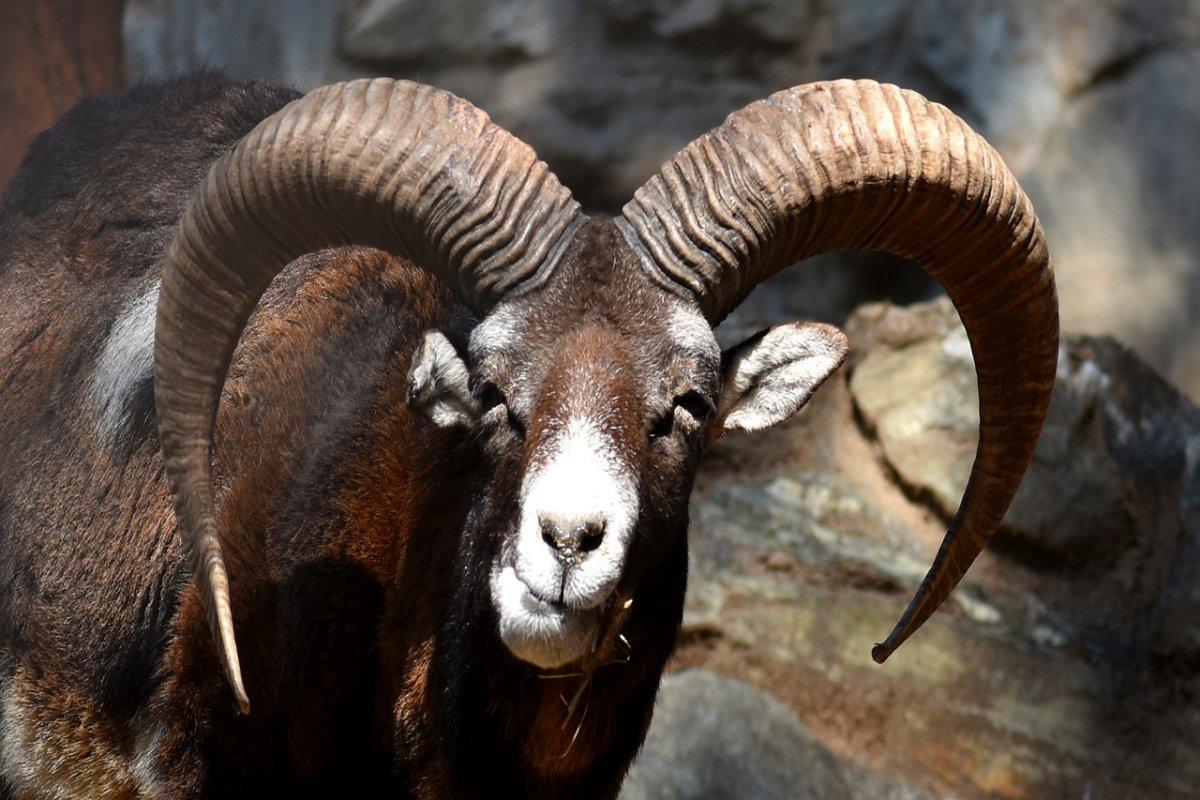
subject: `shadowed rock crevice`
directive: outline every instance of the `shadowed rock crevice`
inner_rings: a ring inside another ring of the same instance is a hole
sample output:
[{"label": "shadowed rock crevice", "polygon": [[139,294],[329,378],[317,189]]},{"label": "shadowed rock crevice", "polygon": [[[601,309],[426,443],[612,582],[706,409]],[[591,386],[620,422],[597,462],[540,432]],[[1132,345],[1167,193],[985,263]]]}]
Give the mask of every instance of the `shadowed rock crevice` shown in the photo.
[{"label": "shadowed rock crevice", "polygon": [[[949,525],[953,519],[953,510],[948,510],[930,488],[910,482],[906,477],[887,457],[880,442],[879,430],[863,410],[859,403],[853,401],[851,410],[853,419],[863,440],[868,442],[875,453],[880,467],[889,479],[902,492],[909,502],[922,507],[942,521],[944,525]],[[852,365],[847,376],[847,382],[853,374]]]}]

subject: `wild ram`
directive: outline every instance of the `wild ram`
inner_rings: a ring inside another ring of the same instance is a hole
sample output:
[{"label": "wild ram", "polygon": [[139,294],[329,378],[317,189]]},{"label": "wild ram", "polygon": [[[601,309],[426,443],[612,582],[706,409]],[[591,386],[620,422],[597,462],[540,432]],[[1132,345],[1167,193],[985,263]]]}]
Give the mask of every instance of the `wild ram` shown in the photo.
[{"label": "wild ram", "polygon": [[205,75],[80,105],[34,144],[0,209],[0,797],[196,798],[325,795],[437,798],[612,798],[641,742],[680,621],[687,574],[687,499],[704,446],[729,430],[759,431],[793,414],[846,356],[846,339],[830,325],[780,325],[722,355],[712,330],[764,278],[804,257],[834,248],[884,249],[922,262],[949,292],[967,328],[978,368],[982,437],[961,510],[915,599],[874,657],[881,662],[936,610],[996,529],[1029,461],[1047,405],[1057,354],[1057,306],[1043,238],[1032,207],[994,151],[953,114],[913,93],[867,81],[807,84],[748,106],[667,162],[615,219],[587,217],[532,151],[465,101],[429,87],[384,79],[326,86],[307,95]]}]

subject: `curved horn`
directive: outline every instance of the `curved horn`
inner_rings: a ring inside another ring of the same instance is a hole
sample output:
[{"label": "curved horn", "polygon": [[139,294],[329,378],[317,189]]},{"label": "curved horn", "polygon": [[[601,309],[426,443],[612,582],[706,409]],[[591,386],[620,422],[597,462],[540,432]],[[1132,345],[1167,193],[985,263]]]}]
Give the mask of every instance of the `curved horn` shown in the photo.
[{"label": "curved horn", "polygon": [[814,83],[783,91],[732,114],[722,125],[684,148],[635,194],[618,223],[652,275],[664,286],[695,298],[711,323],[716,324],[761,281],[795,261],[833,249],[883,250],[921,263],[949,294],[968,333],[977,366],[981,424],[976,459],[960,508],[927,575],[896,627],[871,653],[880,664],[940,606],[994,533],[1015,494],[1039,437],[1055,375],[1058,344],[1057,299],[1042,232],[1030,202],[996,152],[952,112],[910,91],[869,81]]},{"label": "curved horn", "polygon": [[313,91],[262,122],[212,167],[184,214],[164,268],[155,335],[155,392],[160,438],[182,540],[223,666],[243,712],[248,711],[232,624],[227,577],[216,523],[210,461],[217,404],[234,348],[247,319],[271,280],[288,262],[305,253],[338,245],[358,244],[388,250],[433,272],[476,311],[485,311],[498,299],[537,285],[548,275],[581,218],[576,202],[528,146],[490,122],[486,114],[454,95],[417,84],[382,79],[333,85]]}]

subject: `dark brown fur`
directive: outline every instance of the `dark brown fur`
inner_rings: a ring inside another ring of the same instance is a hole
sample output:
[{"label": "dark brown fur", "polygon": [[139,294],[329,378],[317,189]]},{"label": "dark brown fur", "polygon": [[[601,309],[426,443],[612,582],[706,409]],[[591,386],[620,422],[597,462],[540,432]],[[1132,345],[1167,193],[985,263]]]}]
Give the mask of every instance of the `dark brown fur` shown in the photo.
[{"label": "dark brown fur", "polygon": [[[357,248],[317,253],[292,263],[272,286],[242,339],[223,395],[215,456],[220,515],[251,715],[237,714],[182,560],[153,423],[152,388],[147,380],[129,400],[130,424],[114,444],[99,441],[85,387],[119,309],[156,275],[184,204],[211,161],[293,94],[207,75],[80,106],[37,142],[0,207],[0,699],[0,730],[8,737],[0,768],[19,788],[58,781],[112,798],[156,792],[170,798],[343,795],[434,798],[612,797],[644,734],[658,681],[678,628],[685,582],[687,485],[645,483],[644,506],[662,510],[644,522],[661,533],[637,540],[629,560],[656,571],[655,591],[637,597],[627,627],[634,656],[628,664],[602,667],[584,692],[582,721],[566,718],[563,700],[578,688],[574,679],[547,680],[509,655],[495,635],[486,577],[498,530],[510,520],[520,451],[493,452],[479,438],[442,432],[404,406],[409,359],[422,331],[435,326],[463,340],[474,320],[425,272],[381,253]],[[572,291],[584,322],[595,295],[617,280],[635,301],[650,290],[622,264],[587,255],[613,245],[611,226],[597,225],[579,238]],[[583,332],[573,343],[600,363],[620,360],[669,399],[670,387],[637,356]],[[641,437],[646,402],[629,385],[616,392],[637,407],[617,414],[629,437]],[[28,778],[56,756],[71,767]],[[545,320],[542,338],[557,341],[562,320]],[[639,325],[627,319],[621,329],[636,338]]]}]

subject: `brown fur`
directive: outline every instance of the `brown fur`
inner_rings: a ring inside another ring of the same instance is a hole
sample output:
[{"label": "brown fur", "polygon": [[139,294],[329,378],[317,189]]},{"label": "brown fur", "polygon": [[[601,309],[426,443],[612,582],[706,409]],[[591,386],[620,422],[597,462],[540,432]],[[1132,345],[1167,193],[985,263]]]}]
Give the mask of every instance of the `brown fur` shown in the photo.
[{"label": "brown fur", "polygon": [[[237,630],[252,714],[238,715],[216,659],[200,604],[184,568],[157,446],[148,383],[133,387],[127,423],[113,442],[99,437],[88,383],[119,310],[154,280],[184,201],[209,162],[289,95],[207,77],[80,110],[35,148],[0,210],[0,485],[0,785],[22,797],[57,791],[111,798],[158,796],[174,799],[289,794],[445,798],[612,798],[649,725],[653,698],[681,617],[686,565],[686,501],[699,449],[647,444],[647,430],[686,378],[715,392],[715,371],[671,352],[657,315],[665,296],[642,275],[610,222],[592,222],[581,231],[542,297],[553,312],[530,312],[523,349],[485,367],[521,412],[532,415],[528,443],[441,431],[405,406],[409,360],[423,330],[439,327],[460,344],[475,321],[443,288],[416,267],[375,251],[353,248],[315,253],[286,267],[252,318],[232,363],[217,423],[215,478]],[[582,691],[578,715],[568,715],[564,704],[581,688],[579,678],[547,679],[500,644],[486,589],[486,568],[512,518],[516,483],[543,430],[563,412],[548,399],[595,403],[617,435],[623,461],[641,472],[644,516],[621,587],[636,599],[623,628],[634,657],[598,668]],[[102,129],[90,150],[72,139]],[[653,591],[637,592],[646,575],[653,576]]]}]

